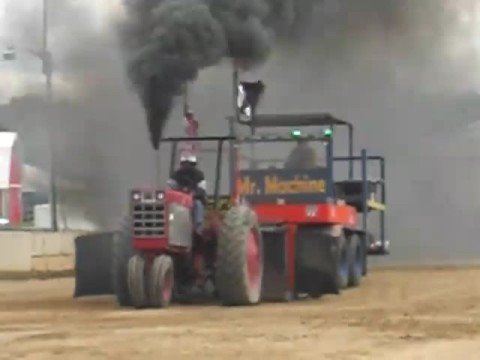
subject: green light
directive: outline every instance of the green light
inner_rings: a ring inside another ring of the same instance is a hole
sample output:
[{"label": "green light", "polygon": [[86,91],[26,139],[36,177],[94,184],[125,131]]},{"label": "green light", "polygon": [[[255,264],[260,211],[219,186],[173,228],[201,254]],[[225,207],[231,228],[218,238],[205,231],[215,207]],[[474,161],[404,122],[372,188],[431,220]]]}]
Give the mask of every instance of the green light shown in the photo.
[{"label": "green light", "polygon": [[324,130],[324,136],[327,137],[331,137],[333,134],[333,130],[330,128],[328,128]]},{"label": "green light", "polygon": [[297,129],[291,131],[291,136],[295,138],[301,137],[302,135],[301,131]]}]

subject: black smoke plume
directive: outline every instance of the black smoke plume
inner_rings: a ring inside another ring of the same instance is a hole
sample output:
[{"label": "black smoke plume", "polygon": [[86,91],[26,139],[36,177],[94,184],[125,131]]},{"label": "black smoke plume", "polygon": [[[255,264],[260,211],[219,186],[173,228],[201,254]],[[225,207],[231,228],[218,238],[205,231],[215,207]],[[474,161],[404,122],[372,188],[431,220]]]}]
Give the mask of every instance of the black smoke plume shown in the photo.
[{"label": "black smoke plume", "polygon": [[152,145],[157,150],[162,132],[176,96],[181,95],[185,84],[197,78],[199,70],[217,64],[225,57],[236,59],[246,69],[264,62],[270,53],[275,36],[288,37],[298,33],[299,24],[305,24],[314,2],[310,0],[238,0],[141,0],[126,2],[127,17],[121,28],[121,36],[127,60],[127,70],[130,81],[141,100],[146,112]]}]

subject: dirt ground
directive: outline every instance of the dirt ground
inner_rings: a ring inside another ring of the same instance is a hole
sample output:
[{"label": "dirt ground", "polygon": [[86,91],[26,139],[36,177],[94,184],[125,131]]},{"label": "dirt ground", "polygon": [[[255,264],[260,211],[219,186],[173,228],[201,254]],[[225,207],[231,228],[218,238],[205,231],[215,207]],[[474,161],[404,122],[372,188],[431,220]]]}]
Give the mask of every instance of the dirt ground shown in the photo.
[{"label": "dirt ground", "polygon": [[223,308],[216,305],[174,306],[166,310],[151,310],[139,311],[119,309],[111,298],[71,299],[74,283],[72,279],[19,282],[0,282],[0,359],[148,359],[152,358],[175,359],[251,359],[260,358],[283,359],[480,359],[480,268],[433,268],[427,269],[386,269],[373,271],[360,288],[346,291],[340,296],[326,296],[318,300],[305,300],[287,304],[268,304],[247,308]]}]

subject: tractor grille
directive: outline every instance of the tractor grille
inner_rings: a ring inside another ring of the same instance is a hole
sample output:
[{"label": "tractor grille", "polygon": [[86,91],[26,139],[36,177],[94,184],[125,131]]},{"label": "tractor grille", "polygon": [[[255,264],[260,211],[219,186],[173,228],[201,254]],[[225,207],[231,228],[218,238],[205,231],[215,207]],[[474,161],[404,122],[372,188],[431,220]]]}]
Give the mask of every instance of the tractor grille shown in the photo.
[{"label": "tractor grille", "polygon": [[155,192],[151,193],[142,192],[139,199],[133,199],[131,207],[133,227],[133,235],[139,237],[165,237],[166,213],[164,200],[159,200]]}]

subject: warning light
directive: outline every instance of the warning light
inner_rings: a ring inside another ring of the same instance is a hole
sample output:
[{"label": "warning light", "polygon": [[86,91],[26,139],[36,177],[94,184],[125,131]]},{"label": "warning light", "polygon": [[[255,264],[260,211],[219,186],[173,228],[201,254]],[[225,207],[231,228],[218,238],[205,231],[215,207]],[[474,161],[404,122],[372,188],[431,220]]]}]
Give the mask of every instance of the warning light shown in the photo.
[{"label": "warning light", "polygon": [[302,134],[300,130],[296,129],[291,131],[291,136],[294,138],[298,138],[302,136]]},{"label": "warning light", "polygon": [[333,133],[333,130],[330,128],[328,128],[324,130],[324,136],[327,137],[332,137]]}]

